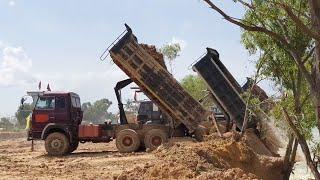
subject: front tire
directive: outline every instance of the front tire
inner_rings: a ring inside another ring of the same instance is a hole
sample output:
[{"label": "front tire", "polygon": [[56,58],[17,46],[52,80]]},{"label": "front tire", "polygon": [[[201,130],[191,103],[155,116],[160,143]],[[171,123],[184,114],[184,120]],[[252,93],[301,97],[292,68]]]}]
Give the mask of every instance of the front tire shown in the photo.
[{"label": "front tire", "polygon": [[45,148],[47,153],[52,156],[60,156],[65,155],[68,151],[70,147],[69,141],[67,137],[62,133],[58,132],[55,132],[48,135],[45,141]]}]

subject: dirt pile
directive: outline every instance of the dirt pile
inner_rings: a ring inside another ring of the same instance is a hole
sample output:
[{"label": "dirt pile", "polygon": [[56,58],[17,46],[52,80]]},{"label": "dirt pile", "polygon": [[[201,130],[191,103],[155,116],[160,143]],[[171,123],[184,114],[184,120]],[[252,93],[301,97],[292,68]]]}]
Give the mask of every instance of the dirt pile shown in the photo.
[{"label": "dirt pile", "polygon": [[155,163],[146,165],[142,167],[137,167],[130,171],[123,172],[118,178],[121,179],[262,179],[281,179],[282,159],[274,157],[262,155],[254,151],[254,149],[249,146],[244,139],[237,141],[232,137],[224,139],[220,138],[212,137],[204,142],[199,143],[191,142],[172,142],[158,148],[154,153],[159,160]]},{"label": "dirt pile", "polygon": [[166,69],[168,68],[166,67],[164,59],[163,54],[161,54],[161,53],[157,51],[156,47],[153,45],[143,44],[139,44],[157,61],[157,62]]}]

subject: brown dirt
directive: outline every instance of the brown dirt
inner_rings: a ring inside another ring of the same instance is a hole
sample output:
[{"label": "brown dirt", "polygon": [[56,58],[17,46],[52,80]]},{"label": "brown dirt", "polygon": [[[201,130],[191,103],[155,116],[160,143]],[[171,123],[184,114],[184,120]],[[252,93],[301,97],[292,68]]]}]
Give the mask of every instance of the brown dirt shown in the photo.
[{"label": "brown dirt", "polygon": [[[159,148],[154,153],[158,159],[156,163],[148,164],[142,167],[137,167],[132,170],[123,172],[119,177],[119,179],[262,179],[271,180],[282,179],[281,171],[282,167],[282,159],[255,153],[253,149],[246,144],[244,139],[237,142],[232,138],[223,139],[212,136],[206,142],[196,143],[191,141],[181,142],[172,142]],[[257,148],[261,148],[261,142],[257,142],[259,147]]]},{"label": "brown dirt", "polygon": [[[146,163],[153,163],[156,159],[155,155],[151,153],[142,152],[123,154],[118,153],[114,142],[94,144],[92,143],[80,144],[78,149],[70,155],[62,157],[51,157],[47,155],[44,149],[44,145],[42,141],[35,141],[35,151],[31,152],[30,148],[31,142],[25,140],[27,138],[10,138],[10,140],[2,140],[8,137],[7,136],[8,132],[4,137],[0,132],[0,179],[116,179],[123,171],[132,169],[136,166],[142,166]],[[15,133],[11,133],[12,136],[16,136]]]},{"label": "brown dirt", "polygon": [[[88,143],[80,145],[77,151],[70,155],[62,157],[49,157],[45,152],[42,141],[35,142],[35,151],[31,153],[30,148],[31,142],[26,141],[25,138],[10,138],[6,140],[0,135],[0,175],[0,179],[103,179],[118,179],[122,180],[131,179],[268,179],[281,179],[281,174],[282,160],[278,158],[263,155],[256,153],[254,148],[259,146],[250,147],[246,142],[245,138],[237,142],[232,137],[223,139],[212,136],[207,141],[199,143],[190,138],[175,138],[165,145],[150,153],[142,152],[123,154],[118,153],[113,142],[107,144],[103,143],[98,144]],[[260,146],[261,142],[255,141]],[[247,136],[254,136],[251,133]]]},{"label": "brown dirt", "polygon": [[153,45],[143,44],[139,44],[157,61],[157,62],[166,69],[168,68],[166,67],[164,59],[163,54],[161,54],[161,53],[157,51],[156,47]]}]

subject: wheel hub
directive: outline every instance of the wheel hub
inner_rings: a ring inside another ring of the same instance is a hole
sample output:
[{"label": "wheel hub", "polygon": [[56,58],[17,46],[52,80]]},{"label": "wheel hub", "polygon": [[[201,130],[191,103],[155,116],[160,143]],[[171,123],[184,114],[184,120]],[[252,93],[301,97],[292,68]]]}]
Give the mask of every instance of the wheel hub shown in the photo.
[{"label": "wheel hub", "polygon": [[51,143],[51,147],[55,149],[59,149],[62,145],[62,141],[58,139],[54,139]]},{"label": "wheel hub", "polygon": [[155,146],[160,146],[162,144],[162,140],[161,137],[157,136],[156,136],[152,138],[152,144]]},{"label": "wheel hub", "polygon": [[133,141],[131,137],[125,137],[122,142],[124,144],[122,145],[129,146],[133,144]]}]

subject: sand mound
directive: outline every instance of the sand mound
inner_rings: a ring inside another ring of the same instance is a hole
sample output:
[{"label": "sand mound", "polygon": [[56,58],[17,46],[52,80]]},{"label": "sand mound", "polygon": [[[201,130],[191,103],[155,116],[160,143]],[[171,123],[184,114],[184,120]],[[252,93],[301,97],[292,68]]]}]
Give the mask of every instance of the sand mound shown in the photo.
[{"label": "sand mound", "polygon": [[199,179],[264,179],[270,179],[274,180],[278,179],[282,179],[281,171],[282,169],[282,159],[274,157],[262,155],[257,153],[248,145],[247,145],[245,140],[235,141],[232,137],[225,139],[211,137],[204,142],[198,143],[189,141],[181,142],[170,142],[167,144],[158,148],[154,153],[159,160],[157,163],[147,165],[143,167],[137,167],[133,170],[122,173],[118,178],[121,179]]}]

